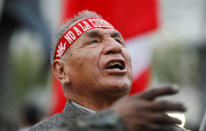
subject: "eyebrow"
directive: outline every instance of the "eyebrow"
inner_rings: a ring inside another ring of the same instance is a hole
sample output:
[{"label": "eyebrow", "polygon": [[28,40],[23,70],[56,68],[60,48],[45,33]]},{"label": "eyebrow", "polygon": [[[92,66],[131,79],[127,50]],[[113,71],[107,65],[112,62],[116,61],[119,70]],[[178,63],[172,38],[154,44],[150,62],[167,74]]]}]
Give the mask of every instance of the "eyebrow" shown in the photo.
[{"label": "eyebrow", "polygon": [[[103,38],[102,37],[101,31],[97,30],[93,31],[89,31],[84,34],[83,33],[84,37],[96,38],[95,37]],[[112,31],[110,36],[114,38],[115,37],[119,37],[123,39],[122,35],[117,31]]]},{"label": "eyebrow", "polygon": [[84,37],[89,37],[91,38],[100,37],[101,39],[102,35],[100,33],[100,31],[88,31],[90,32],[86,32],[84,35]]}]

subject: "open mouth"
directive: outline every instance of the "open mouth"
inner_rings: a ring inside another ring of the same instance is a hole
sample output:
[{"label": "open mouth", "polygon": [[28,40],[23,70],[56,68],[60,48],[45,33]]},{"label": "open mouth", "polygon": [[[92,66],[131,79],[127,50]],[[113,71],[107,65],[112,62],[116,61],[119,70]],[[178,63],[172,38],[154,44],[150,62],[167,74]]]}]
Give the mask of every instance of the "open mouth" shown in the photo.
[{"label": "open mouth", "polygon": [[108,64],[106,65],[106,69],[117,69],[121,70],[125,69],[125,62],[121,60],[115,60],[108,62]]}]

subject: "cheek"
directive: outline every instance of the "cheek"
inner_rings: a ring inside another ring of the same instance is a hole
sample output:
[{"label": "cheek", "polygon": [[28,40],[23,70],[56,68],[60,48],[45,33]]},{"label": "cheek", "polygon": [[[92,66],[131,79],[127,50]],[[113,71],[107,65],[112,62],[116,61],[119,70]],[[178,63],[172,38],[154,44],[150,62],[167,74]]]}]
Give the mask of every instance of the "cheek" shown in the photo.
[{"label": "cheek", "polygon": [[127,52],[129,51],[125,51],[124,54],[125,59],[127,63],[129,73],[128,74],[131,79],[132,79],[132,68],[131,57],[129,53]]},{"label": "cheek", "polygon": [[80,72],[83,72],[90,73],[94,72],[97,67],[98,69],[98,62],[99,58],[97,53],[85,50],[83,51],[81,53],[81,51],[74,53],[74,56],[72,60],[72,64],[74,68]]},{"label": "cheek", "polygon": [[129,68],[132,68],[131,59],[131,57],[128,51],[126,49],[125,51],[124,49],[123,56],[125,59],[127,63]]}]

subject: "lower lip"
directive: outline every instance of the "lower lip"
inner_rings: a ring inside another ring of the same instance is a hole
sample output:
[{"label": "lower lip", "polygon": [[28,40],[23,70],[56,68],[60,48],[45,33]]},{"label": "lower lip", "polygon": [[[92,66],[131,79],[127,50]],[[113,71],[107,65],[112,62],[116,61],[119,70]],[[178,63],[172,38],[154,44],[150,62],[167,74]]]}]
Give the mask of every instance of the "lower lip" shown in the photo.
[{"label": "lower lip", "polygon": [[115,75],[124,75],[128,72],[127,71],[126,69],[121,70],[119,69],[105,69],[105,70],[108,74]]}]

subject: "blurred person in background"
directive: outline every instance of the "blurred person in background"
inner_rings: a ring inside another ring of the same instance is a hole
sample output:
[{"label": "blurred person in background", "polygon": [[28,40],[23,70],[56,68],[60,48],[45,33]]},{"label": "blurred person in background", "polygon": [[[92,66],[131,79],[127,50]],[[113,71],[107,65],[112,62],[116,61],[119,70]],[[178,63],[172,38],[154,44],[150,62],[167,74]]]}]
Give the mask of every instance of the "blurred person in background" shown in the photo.
[{"label": "blurred person in background", "polygon": [[[121,119],[125,122],[128,129],[133,130],[139,129],[140,130],[176,130],[181,121],[165,114],[165,111],[185,111],[183,104],[166,101],[155,101],[154,99],[159,96],[173,94],[177,92],[176,88],[166,87],[150,91],[146,91],[139,95],[129,98],[127,96],[131,88],[132,76],[131,60],[129,55],[125,46],[124,40],[119,32],[110,24],[94,12],[88,11],[83,11],[73,18],[69,20],[67,24],[63,26],[58,33],[57,36],[53,42],[51,54],[52,71],[55,76],[62,84],[65,96],[68,100],[62,113],[56,114],[48,119],[42,121],[31,128],[31,131],[46,130],[54,129],[60,127],[73,121],[100,111],[109,108],[103,116],[108,116],[108,111],[113,113],[116,112],[119,114]],[[125,96],[125,97],[118,102],[117,100]],[[132,119],[135,123],[130,125]],[[124,126],[121,123],[120,126]]]},{"label": "blurred person in background", "polygon": [[[42,36],[42,39],[44,43],[42,46],[44,47],[46,57],[49,58],[49,45],[51,40],[50,31],[47,25],[43,19],[39,8],[39,0],[5,0],[3,1],[1,0],[0,5],[0,47],[0,60],[1,58],[0,69],[1,74],[0,77],[0,104],[3,105],[0,110],[0,118],[3,122],[0,123],[0,129],[12,130],[16,128],[15,120],[17,117],[17,112],[13,111],[15,104],[13,104],[14,102],[14,97],[13,90],[15,90],[11,88],[10,65],[8,64],[9,58],[9,47],[10,39],[13,33],[16,29],[22,28],[26,28],[32,31],[37,32]],[[44,71],[48,70],[49,68],[49,60],[48,60],[45,65]]]},{"label": "blurred person in background", "polygon": [[38,107],[33,104],[26,104],[22,109],[20,114],[21,120],[21,125],[18,131],[28,131],[30,127],[38,122],[42,119],[42,113]]}]

